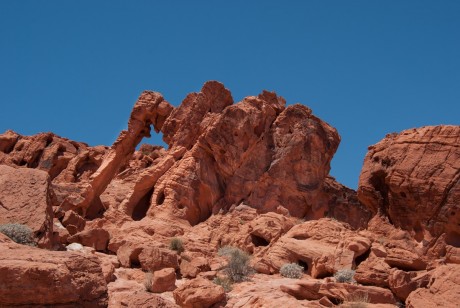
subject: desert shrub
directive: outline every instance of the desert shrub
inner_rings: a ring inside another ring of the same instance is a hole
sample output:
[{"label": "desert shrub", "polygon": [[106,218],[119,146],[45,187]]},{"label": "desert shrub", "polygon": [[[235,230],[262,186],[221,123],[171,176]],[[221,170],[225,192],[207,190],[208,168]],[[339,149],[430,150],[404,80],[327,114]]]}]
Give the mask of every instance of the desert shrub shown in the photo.
[{"label": "desert shrub", "polygon": [[140,152],[145,155],[148,156],[153,152],[154,148],[152,145],[144,144],[142,144],[139,149]]},{"label": "desert shrub", "polygon": [[280,269],[280,274],[284,277],[291,278],[295,278],[297,279],[302,277],[304,269],[303,267],[295,263],[292,263],[288,264],[284,264]]},{"label": "desert shrub", "polygon": [[181,239],[175,237],[171,239],[170,242],[169,248],[172,250],[177,251],[179,253],[183,252],[184,250],[183,243]]},{"label": "desert shrub", "polygon": [[353,283],[355,282],[354,277],[355,271],[353,270],[347,269],[343,269],[338,271],[334,274],[334,276],[337,281],[337,282],[344,283]]},{"label": "desert shrub", "polygon": [[239,250],[238,248],[230,246],[224,246],[220,248],[219,247],[218,254],[219,256],[230,257],[231,254],[237,250]]},{"label": "desert shrub", "polygon": [[216,277],[215,279],[214,277],[213,283],[217,284],[218,285],[222,286],[225,292],[230,292],[232,289],[232,281],[227,277]]},{"label": "desert shrub", "polygon": [[4,234],[17,243],[32,246],[36,246],[36,243],[33,236],[33,231],[27,226],[22,224],[14,223],[8,223],[10,224],[6,224],[0,225],[0,232]]},{"label": "desert shrub", "polygon": [[225,269],[225,272],[230,280],[233,282],[240,282],[246,280],[248,275],[252,274],[252,270],[249,265],[250,257],[247,253],[235,247],[227,246],[223,246],[225,247],[220,248],[218,252],[219,256],[224,256],[228,258],[228,264]]},{"label": "desert shrub", "polygon": [[369,299],[368,294],[364,293],[354,293],[350,295],[349,295],[341,307],[352,308],[364,308],[368,307]]},{"label": "desert shrub", "polygon": [[152,272],[146,272],[145,275],[144,286],[147,292],[152,292],[153,280],[153,276]]}]

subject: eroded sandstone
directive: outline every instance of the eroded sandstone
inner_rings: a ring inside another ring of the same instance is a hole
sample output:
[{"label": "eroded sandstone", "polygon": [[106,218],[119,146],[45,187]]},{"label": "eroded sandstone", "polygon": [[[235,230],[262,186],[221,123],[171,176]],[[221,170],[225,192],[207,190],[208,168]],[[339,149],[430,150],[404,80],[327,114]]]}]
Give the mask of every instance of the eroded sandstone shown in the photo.
[{"label": "eroded sandstone", "polygon": [[[0,223],[16,220],[30,226],[41,246],[68,251],[53,252],[20,246],[0,234],[3,256],[0,265],[10,284],[32,284],[37,270],[43,278],[21,299],[3,287],[0,304],[96,305],[114,307],[128,306],[209,307],[216,304],[227,307],[266,307],[271,305],[287,307],[334,307],[344,301],[345,307],[354,296],[366,295],[370,307],[395,307],[398,301],[405,301],[408,307],[418,307],[426,303],[440,306],[455,302],[459,290],[455,275],[460,258],[460,241],[458,201],[459,150],[460,130],[458,126],[426,127],[389,135],[379,143],[370,147],[363,166],[358,193],[342,185],[329,175],[330,163],[341,139],[335,129],[314,115],[308,107],[299,104],[286,106],[285,100],[274,93],[265,91],[235,104],[229,90],[219,82],[206,82],[199,92],[189,94],[179,106],[173,107],[157,92],[144,91],[135,104],[128,121],[128,127],[111,147],[97,146],[93,147],[48,133],[27,137],[11,131],[0,134],[0,200]],[[225,246],[238,247],[252,256],[249,264],[257,271],[226,294],[212,279],[225,277],[229,259],[218,255],[219,249]],[[300,280],[280,277],[278,271],[286,263],[298,263],[305,269]],[[136,151],[143,138],[150,136],[151,127],[157,132],[161,131],[168,148],[144,144]],[[353,283],[339,283],[332,277],[338,270],[356,270]],[[144,283],[151,271],[157,294],[148,293]],[[55,294],[41,294],[48,279]],[[174,251],[170,245],[173,240],[182,244],[181,250]]]}]

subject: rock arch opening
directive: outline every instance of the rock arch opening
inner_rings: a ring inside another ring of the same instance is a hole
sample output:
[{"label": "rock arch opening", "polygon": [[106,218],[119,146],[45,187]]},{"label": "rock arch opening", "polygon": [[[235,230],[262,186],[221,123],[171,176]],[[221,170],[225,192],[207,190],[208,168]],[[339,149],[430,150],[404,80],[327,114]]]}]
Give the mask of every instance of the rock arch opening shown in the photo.
[{"label": "rock arch opening", "polygon": [[129,267],[132,268],[140,268],[141,266],[139,258],[140,253],[142,252],[142,248],[137,248],[132,251],[129,257]]},{"label": "rock arch opening", "polygon": [[453,231],[451,232],[449,232],[446,237],[446,244],[453,246],[457,248],[460,248],[460,234],[457,233]]},{"label": "rock arch opening", "polygon": [[133,209],[132,214],[131,216],[133,220],[138,221],[142,219],[146,216],[148,210],[149,210],[151,202],[151,199],[154,192],[154,188],[152,188],[144,195],[135,206]]},{"label": "rock arch opening", "polygon": [[370,255],[371,250],[369,248],[366,252],[356,257],[354,261],[355,265],[355,267],[359,266],[362,262],[366,260]]},{"label": "rock arch opening", "polygon": [[380,211],[391,219],[389,216],[389,208],[388,210],[389,204],[389,191],[388,187],[386,183],[386,179],[387,175],[385,171],[381,170],[377,170],[379,171],[373,173],[370,179],[370,183],[378,194],[379,194],[379,209]]},{"label": "rock arch opening", "polygon": [[158,193],[157,198],[157,205],[161,205],[163,204],[165,200],[165,196],[164,191],[162,191]]},{"label": "rock arch opening", "polygon": [[256,247],[264,246],[268,246],[270,243],[270,242],[263,238],[259,236],[252,234],[251,235],[251,241],[254,245]]},{"label": "rock arch opening", "polygon": [[103,204],[99,197],[96,197],[86,211],[85,215],[83,210],[81,215],[86,217],[87,219],[92,220],[99,218],[102,218],[104,213],[105,213],[106,209]]},{"label": "rock arch opening", "polygon": [[309,268],[308,263],[302,260],[298,260],[297,263],[299,265],[303,267],[303,269],[304,273],[308,274],[309,272]]}]

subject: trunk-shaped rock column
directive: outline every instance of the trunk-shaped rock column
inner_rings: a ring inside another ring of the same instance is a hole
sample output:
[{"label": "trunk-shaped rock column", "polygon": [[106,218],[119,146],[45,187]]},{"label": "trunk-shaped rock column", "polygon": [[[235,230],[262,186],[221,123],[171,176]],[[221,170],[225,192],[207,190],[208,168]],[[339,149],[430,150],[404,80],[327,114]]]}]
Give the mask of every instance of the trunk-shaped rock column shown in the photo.
[{"label": "trunk-shaped rock column", "polygon": [[[150,137],[150,127],[152,124],[156,132],[160,131],[164,122],[173,110],[175,108],[167,102],[160,93],[148,91],[144,91],[138,99],[131,113],[128,124],[128,130],[123,130],[105,157],[101,165],[94,174],[91,175],[90,182],[86,187],[80,198],[67,198],[61,205],[60,210],[65,211],[71,209],[77,209],[85,216],[89,216],[89,212],[93,213],[98,211],[95,207],[102,207],[99,197],[117,173],[120,168],[130,159],[140,141],[145,137]],[[71,202],[75,200],[78,202]]]}]

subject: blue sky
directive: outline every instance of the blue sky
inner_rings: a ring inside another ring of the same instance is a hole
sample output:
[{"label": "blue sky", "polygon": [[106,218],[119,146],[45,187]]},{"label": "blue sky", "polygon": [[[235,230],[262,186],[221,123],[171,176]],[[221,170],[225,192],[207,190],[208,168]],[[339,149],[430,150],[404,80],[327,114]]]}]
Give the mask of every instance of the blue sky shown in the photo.
[{"label": "blue sky", "polygon": [[[236,102],[249,95],[256,95],[264,89],[273,90],[287,99],[288,104],[301,103],[310,107],[316,115],[338,129],[343,140],[333,160],[331,174],[347,186],[356,188],[363,160],[368,146],[379,141],[388,133],[425,125],[460,124],[460,1],[372,1],[157,1],[0,1],[0,132],[10,129],[26,135],[47,131],[92,145],[111,144],[126,124],[132,106],[141,91],[147,89],[161,92],[167,100],[177,106],[187,93],[199,90],[206,80],[220,80],[231,90]],[[144,141],[157,144],[161,142],[158,136]]]}]

